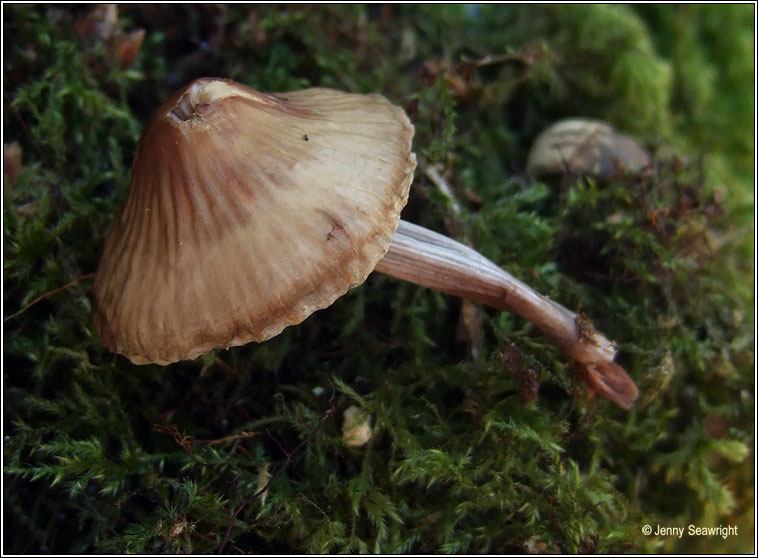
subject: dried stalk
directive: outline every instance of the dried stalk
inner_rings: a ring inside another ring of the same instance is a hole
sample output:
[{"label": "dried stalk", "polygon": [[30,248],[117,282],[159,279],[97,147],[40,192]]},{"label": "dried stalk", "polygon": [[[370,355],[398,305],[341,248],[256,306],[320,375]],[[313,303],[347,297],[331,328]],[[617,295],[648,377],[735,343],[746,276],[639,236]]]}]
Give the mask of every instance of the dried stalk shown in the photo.
[{"label": "dried stalk", "polygon": [[535,291],[474,250],[447,237],[411,223],[401,220],[389,250],[375,270],[407,281],[517,314],[535,325],[553,343],[578,364],[580,374],[593,390],[610,399],[627,410],[639,395],[636,386],[621,366],[612,361],[616,353],[614,344],[571,311]]}]

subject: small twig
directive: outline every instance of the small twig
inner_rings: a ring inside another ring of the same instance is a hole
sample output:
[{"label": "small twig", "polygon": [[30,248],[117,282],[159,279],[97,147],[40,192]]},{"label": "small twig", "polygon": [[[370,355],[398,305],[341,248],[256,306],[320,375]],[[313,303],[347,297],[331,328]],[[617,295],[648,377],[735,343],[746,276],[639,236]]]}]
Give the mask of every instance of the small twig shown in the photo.
[{"label": "small twig", "polygon": [[424,174],[436,185],[438,189],[448,201],[457,217],[461,215],[461,208],[452,190],[447,183],[434,166],[423,165]]},{"label": "small twig", "polygon": [[213,445],[235,440],[252,438],[258,434],[257,432],[253,431],[246,431],[241,433],[237,434],[230,435],[219,439],[211,440],[206,443],[209,445]]},{"label": "small twig", "polygon": [[176,425],[172,424],[167,426],[155,424],[153,429],[157,432],[171,435],[176,443],[188,452],[189,456],[193,457],[193,450],[198,444],[211,446],[227,442],[243,439],[249,439],[259,434],[254,431],[246,431],[236,434],[232,434],[218,439],[206,440],[198,439],[193,436],[185,434],[179,431]]},{"label": "small twig", "polygon": [[[459,326],[464,340],[468,345],[472,359],[477,361],[481,336],[481,309],[476,303],[464,298],[461,304],[461,309]],[[453,229],[462,229],[462,208],[451,188],[438,170],[438,165],[430,166],[423,160],[419,162],[419,166],[430,181],[435,184],[442,195],[446,198],[454,216],[455,226],[451,227],[449,221],[447,224],[448,234],[460,237],[459,231]],[[473,246],[465,233],[460,240],[469,247]]]},{"label": "small twig", "polygon": [[194,448],[198,441],[195,437],[183,433],[179,431],[175,424],[164,426],[156,423],[153,428],[157,432],[171,435],[176,443],[186,451],[191,459],[195,460],[193,453]]},{"label": "small twig", "polygon": [[47,292],[41,295],[25,306],[18,311],[4,318],[5,322],[23,313],[36,304],[52,295],[69,288],[76,283],[82,280],[93,278],[96,273],[90,273],[88,274],[82,275],[74,279],[65,285]]}]

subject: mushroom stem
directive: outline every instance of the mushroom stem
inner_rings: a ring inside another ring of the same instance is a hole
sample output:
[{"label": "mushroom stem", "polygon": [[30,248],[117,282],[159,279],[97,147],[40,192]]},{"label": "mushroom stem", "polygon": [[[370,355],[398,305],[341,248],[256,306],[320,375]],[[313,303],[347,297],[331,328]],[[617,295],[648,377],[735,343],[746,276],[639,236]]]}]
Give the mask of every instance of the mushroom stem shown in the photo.
[{"label": "mushroom stem", "polygon": [[638,396],[637,388],[624,369],[613,361],[616,351],[614,344],[594,329],[586,318],[578,316],[566,308],[535,291],[474,250],[452,239],[414,224],[401,220],[388,251],[375,270],[407,281],[517,314],[537,326],[547,338],[578,364],[580,374],[593,390],[610,399],[627,410]]}]

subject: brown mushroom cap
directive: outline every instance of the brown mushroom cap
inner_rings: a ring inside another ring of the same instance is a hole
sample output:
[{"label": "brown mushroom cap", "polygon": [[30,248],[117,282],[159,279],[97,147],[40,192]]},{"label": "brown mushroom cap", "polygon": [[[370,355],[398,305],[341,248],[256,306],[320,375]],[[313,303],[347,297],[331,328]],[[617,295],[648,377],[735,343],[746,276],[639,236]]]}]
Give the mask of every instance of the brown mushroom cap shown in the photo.
[{"label": "brown mushroom cap", "polygon": [[602,179],[608,180],[624,173],[637,173],[651,165],[651,156],[631,138],[618,132],[611,126],[603,121],[581,118],[570,118],[556,122],[539,134],[530,151],[527,164],[527,172],[534,176],[545,176],[569,174],[593,176]]},{"label": "brown mushroom cap", "polygon": [[318,88],[270,96],[228,80],[198,79],[179,91],[154,114],[140,138],[134,162],[128,199],[109,234],[94,286],[96,308],[93,322],[105,346],[139,364],[152,362],[163,364],[196,357],[216,347],[228,347],[271,338],[342,296],[348,289],[363,282],[388,249],[412,181],[416,158],[411,152],[413,128],[404,112],[379,95],[359,95]]}]

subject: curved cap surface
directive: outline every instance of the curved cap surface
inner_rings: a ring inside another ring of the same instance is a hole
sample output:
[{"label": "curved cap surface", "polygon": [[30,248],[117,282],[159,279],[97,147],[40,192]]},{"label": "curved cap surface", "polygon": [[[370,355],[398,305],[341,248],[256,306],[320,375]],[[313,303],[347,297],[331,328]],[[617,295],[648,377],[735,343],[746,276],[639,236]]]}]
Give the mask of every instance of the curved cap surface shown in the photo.
[{"label": "curved cap surface", "polygon": [[388,249],[413,178],[415,158],[410,148],[414,129],[403,110],[377,95],[361,95],[317,88],[275,95],[264,94],[228,80],[202,78],[189,84],[158,109],[143,132],[137,148],[127,202],[112,226],[96,276],[94,324],[105,346],[137,363],[168,363],[197,357],[215,347],[228,347],[271,338],[342,296],[348,289],[363,282]]}]

